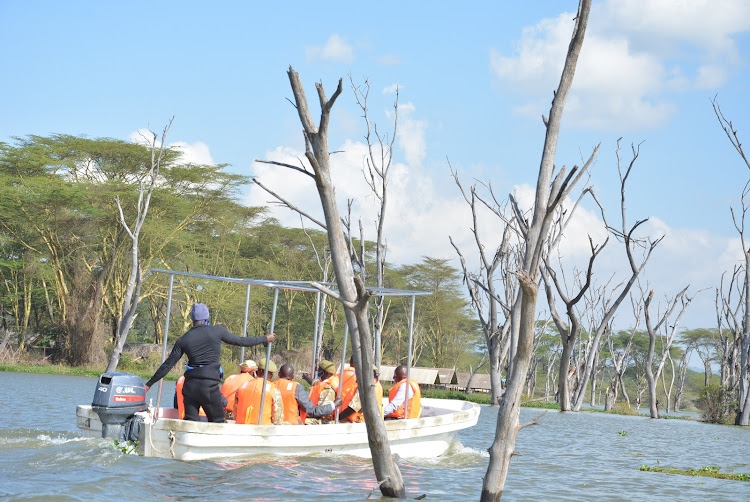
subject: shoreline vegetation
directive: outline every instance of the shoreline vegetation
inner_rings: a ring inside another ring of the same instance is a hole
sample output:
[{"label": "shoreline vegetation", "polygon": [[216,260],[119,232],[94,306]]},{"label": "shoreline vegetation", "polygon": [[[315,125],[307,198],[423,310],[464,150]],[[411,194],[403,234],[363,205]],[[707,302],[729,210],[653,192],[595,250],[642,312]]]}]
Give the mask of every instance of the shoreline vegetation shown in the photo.
[{"label": "shoreline vegetation", "polygon": [[[103,369],[87,367],[74,367],[57,364],[18,364],[0,363],[0,372],[10,372],[65,375],[74,376],[81,376],[98,378],[104,371]],[[423,389],[422,396],[432,398],[465,400],[479,404],[490,405],[490,394],[474,393],[465,393],[460,391],[433,389]],[[638,416],[649,418],[648,413],[640,413],[623,403],[610,411],[593,408],[582,408],[580,412],[593,412]],[[555,410],[560,410],[560,404],[553,402],[542,402],[538,398],[522,403],[522,407]],[[127,368],[123,370],[134,374],[146,380],[151,377],[153,371],[144,371],[133,368]],[[699,418],[693,417],[669,415],[663,415],[661,419],[676,419],[703,422]],[[179,373],[171,371],[163,380],[175,381],[180,377]],[[390,386],[390,382],[383,382],[386,389]]]}]

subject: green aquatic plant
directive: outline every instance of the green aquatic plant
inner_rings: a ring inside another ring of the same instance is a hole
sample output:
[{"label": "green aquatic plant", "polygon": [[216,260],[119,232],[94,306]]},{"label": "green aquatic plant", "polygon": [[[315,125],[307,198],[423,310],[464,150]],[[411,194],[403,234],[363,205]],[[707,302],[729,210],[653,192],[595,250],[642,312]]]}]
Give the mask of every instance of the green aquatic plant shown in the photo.
[{"label": "green aquatic plant", "polygon": [[117,440],[113,441],[114,446],[125,454],[130,455],[137,455],[138,441],[127,441],[121,442]]},{"label": "green aquatic plant", "polygon": [[621,430],[618,434],[621,436],[625,436],[627,435],[627,431],[623,430]]},{"label": "green aquatic plant", "polygon": [[720,473],[721,467],[708,465],[697,469],[690,469],[688,470],[663,468],[659,467],[650,467],[644,464],[639,469],[640,471],[657,472],[690,476],[697,476],[740,481],[750,481],[750,474],[740,473]]}]

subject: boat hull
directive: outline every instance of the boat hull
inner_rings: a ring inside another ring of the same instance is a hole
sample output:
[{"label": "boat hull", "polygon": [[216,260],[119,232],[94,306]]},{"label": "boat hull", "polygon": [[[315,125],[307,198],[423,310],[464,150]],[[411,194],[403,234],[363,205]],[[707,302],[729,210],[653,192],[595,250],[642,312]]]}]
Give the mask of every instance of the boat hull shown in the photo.
[{"label": "boat hull", "polygon": [[[368,458],[371,456],[365,423],[348,423],[296,426],[292,425],[252,425],[228,423],[223,424],[180,420],[176,418],[176,410],[166,407],[155,422],[147,412],[142,412],[144,423],[141,428],[138,452],[147,457],[173,458],[187,461],[245,457],[255,455],[272,455],[345,454]],[[467,401],[426,399],[422,399],[423,415],[418,419],[384,421],[392,453],[405,457],[437,457],[447,450],[458,431],[476,425],[480,407]],[[101,423],[91,407],[80,405],[77,410],[77,424],[86,435],[101,437]]]}]

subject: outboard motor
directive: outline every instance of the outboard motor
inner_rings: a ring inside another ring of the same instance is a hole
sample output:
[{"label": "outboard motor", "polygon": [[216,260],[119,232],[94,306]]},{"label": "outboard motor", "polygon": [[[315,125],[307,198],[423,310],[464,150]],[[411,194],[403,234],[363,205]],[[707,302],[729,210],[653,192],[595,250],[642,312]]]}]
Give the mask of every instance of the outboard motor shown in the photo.
[{"label": "outboard motor", "polygon": [[113,438],[121,441],[127,438],[124,428],[126,423],[135,413],[143,410],[146,405],[146,396],[145,383],[138,375],[122,372],[109,372],[101,375],[98,381],[92,404],[92,408],[98,415],[102,424],[102,438]]}]

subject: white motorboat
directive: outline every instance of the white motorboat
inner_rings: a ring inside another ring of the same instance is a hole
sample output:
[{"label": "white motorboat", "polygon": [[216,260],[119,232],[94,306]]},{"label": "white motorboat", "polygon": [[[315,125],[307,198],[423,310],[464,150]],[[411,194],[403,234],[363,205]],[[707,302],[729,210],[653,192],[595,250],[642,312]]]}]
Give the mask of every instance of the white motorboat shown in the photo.
[{"label": "white motorboat", "polygon": [[[137,451],[144,456],[191,461],[195,460],[233,458],[260,455],[346,454],[362,457],[371,457],[365,423],[348,423],[313,425],[249,425],[230,422],[224,424],[179,420],[175,408],[162,408],[158,419],[154,420],[155,410],[136,413],[140,427]],[[384,421],[392,452],[402,457],[437,457],[447,450],[458,431],[476,425],[481,408],[476,404],[466,401],[422,398],[422,416],[417,419]],[[102,424],[98,415],[90,405],[78,405],[77,410],[77,425],[88,436],[102,437]]]},{"label": "white motorboat", "polygon": [[[113,372],[100,375],[92,404],[77,406],[77,425],[86,435],[138,441],[137,452],[144,456],[187,460],[217,459],[259,455],[347,454],[363,457],[371,457],[365,423],[340,423],[317,425],[258,425],[180,420],[175,408],[146,406],[145,382],[134,374]],[[405,457],[437,457],[447,450],[458,431],[477,424],[480,406],[466,401],[423,398],[421,418],[386,420],[385,427],[392,453]],[[290,282],[248,280],[155,269],[150,271],[170,274],[167,312],[171,312],[174,276],[181,276],[243,284],[247,286],[244,332],[246,332],[251,285],[274,290],[274,301],[270,332],[274,326],[279,290],[314,291],[318,296],[317,312],[320,306],[320,285],[304,281]],[[412,296],[412,303],[407,362],[412,360],[412,337],[415,296],[429,293],[381,288],[369,288],[372,295],[393,296]],[[347,324],[342,352],[341,369],[345,365]],[[316,318],[313,354],[317,353],[318,323]],[[167,337],[163,338],[162,361],[167,357]],[[267,344],[266,365],[271,360],[271,344]],[[164,333],[169,333],[169,316],[167,314]],[[313,374],[316,365],[314,360],[311,365]],[[412,367],[408,364],[407,380]]]}]

